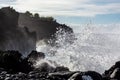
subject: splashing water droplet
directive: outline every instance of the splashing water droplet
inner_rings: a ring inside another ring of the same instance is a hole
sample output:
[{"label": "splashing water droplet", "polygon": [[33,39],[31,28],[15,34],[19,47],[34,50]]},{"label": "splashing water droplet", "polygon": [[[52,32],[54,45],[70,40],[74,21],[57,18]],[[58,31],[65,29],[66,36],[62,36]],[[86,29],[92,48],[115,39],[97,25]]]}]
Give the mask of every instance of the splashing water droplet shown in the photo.
[{"label": "splashing water droplet", "polygon": [[84,28],[81,33],[75,33],[75,37],[76,37],[73,43],[69,43],[70,38],[71,40],[71,35],[67,33],[60,29],[56,34],[57,39],[55,43],[57,44],[53,46],[46,44],[42,45],[38,43],[39,44],[37,50],[46,53],[46,59],[48,60],[55,61],[58,63],[56,64],[62,65],[69,68],[69,69],[74,71],[75,70],[85,71],[90,70],[94,70],[101,73],[104,72],[105,69],[107,69],[117,61],[120,57],[119,53],[120,51],[120,46],[117,44],[120,44],[120,34],[107,34],[93,33],[94,27],[91,27],[91,25],[86,25],[88,26],[83,26]]}]

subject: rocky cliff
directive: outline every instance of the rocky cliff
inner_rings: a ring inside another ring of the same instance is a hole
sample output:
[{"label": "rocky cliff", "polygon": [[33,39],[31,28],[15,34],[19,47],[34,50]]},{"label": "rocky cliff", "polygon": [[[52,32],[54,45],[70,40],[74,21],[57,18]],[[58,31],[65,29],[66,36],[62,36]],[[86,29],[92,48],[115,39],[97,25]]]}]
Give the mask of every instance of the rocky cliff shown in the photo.
[{"label": "rocky cliff", "polygon": [[[3,7],[5,8],[1,8],[0,11],[0,45],[1,43],[0,48],[0,50],[17,50],[24,53],[27,53],[32,50],[35,50],[36,46],[35,48],[36,44],[36,33],[34,32],[28,32],[30,31],[26,28],[22,28],[18,27],[18,23],[19,13],[17,12],[12,8],[8,7]],[[21,44],[23,45],[20,45]]]},{"label": "rocky cliff", "polygon": [[40,15],[36,16],[31,13],[27,11],[26,13],[20,13],[19,17],[19,21],[18,22],[20,27],[26,27],[31,31],[35,31],[37,34],[37,40],[45,39],[49,39],[54,36],[54,35],[59,28],[62,28],[63,29],[67,32],[73,33],[72,28],[69,27],[64,24],[60,24],[57,22],[56,21],[54,18],[50,17],[40,17],[38,16]]},{"label": "rocky cliff", "polygon": [[37,13],[35,16],[30,15],[30,13],[29,12],[23,13],[16,12],[13,8],[7,7],[5,7],[0,9],[0,50],[16,50],[21,51],[19,52],[26,54],[24,53],[28,53],[33,50],[36,50],[36,42],[42,39],[48,39],[55,38],[54,35],[59,28],[61,28],[65,30],[66,32],[73,33],[72,29],[69,27],[65,25],[61,24],[60,24],[55,20],[51,17],[42,17],[41,19]]}]

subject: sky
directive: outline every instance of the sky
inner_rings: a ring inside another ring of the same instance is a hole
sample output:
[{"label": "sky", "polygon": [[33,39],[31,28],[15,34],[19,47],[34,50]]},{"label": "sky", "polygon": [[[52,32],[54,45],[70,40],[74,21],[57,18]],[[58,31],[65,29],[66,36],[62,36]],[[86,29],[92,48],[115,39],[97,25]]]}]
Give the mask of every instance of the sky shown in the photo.
[{"label": "sky", "polygon": [[90,23],[97,24],[119,24],[120,22],[120,0],[0,0],[0,8],[3,7],[10,6],[17,10],[17,11],[22,12],[29,11],[33,13],[39,13],[41,17],[42,16],[53,16],[58,22],[69,25],[73,25],[86,24],[92,22]]}]

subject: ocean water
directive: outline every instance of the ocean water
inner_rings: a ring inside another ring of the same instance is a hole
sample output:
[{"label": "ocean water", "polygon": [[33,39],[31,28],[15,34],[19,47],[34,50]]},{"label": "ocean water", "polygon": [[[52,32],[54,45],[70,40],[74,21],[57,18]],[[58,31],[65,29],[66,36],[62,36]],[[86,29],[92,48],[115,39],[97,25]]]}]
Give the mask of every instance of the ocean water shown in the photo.
[{"label": "ocean water", "polygon": [[72,44],[70,43],[69,42],[69,41],[71,38],[70,34],[63,32],[65,31],[60,29],[56,34],[57,39],[55,43],[57,44],[53,46],[46,44],[45,44],[44,40],[39,41],[37,44],[37,51],[44,52],[46,56],[46,60],[49,60],[54,62],[58,65],[67,67],[72,71],[76,71],[76,70],[80,71],[84,71],[93,70],[102,73],[106,70],[110,68],[116,61],[120,60],[120,26],[119,24],[101,25],[85,24],[87,25],[81,25],[77,27],[72,27],[74,31],[75,35],[75,38]]}]

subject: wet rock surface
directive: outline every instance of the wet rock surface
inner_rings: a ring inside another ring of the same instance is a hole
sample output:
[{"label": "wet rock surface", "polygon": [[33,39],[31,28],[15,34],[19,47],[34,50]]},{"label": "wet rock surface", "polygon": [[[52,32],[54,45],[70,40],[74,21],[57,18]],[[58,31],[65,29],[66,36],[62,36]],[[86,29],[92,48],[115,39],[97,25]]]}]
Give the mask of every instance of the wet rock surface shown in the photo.
[{"label": "wet rock surface", "polygon": [[82,72],[69,72],[71,71],[67,72],[56,72],[52,73],[44,72],[35,71],[31,71],[27,74],[20,72],[13,74],[7,73],[7,72],[3,70],[0,74],[0,80],[103,80],[101,79],[102,77],[99,79],[96,78],[96,79],[93,78],[88,75],[85,75],[83,76]]},{"label": "wet rock surface", "polygon": [[111,69],[106,70],[103,74],[103,76],[104,80],[111,80],[109,79],[114,80],[120,80],[120,61],[119,61],[115,63],[116,64],[111,67],[109,68]]},{"label": "wet rock surface", "polygon": [[[93,71],[88,71],[84,72],[78,71],[70,71],[69,68],[62,66],[58,66],[54,67],[49,64],[51,62],[47,63],[49,62],[44,62],[37,67],[37,68],[33,66],[33,62],[32,62],[28,60],[32,58],[33,60],[34,61],[39,58],[44,60],[45,56],[45,54],[41,52],[33,51],[30,53],[28,57],[24,58],[23,59],[21,53],[17,52],[19,51],[15,51],[11,50],[13,51],[0,51],[0,80],[120,80],[120,61],[116,62],[115,65],[114,65],[109,69],[105,71],[102,75],[97,72]],[[43,61],[41,60],[40,60],[41,62]]]}]

